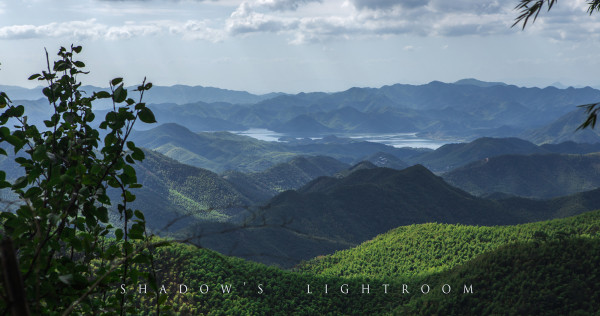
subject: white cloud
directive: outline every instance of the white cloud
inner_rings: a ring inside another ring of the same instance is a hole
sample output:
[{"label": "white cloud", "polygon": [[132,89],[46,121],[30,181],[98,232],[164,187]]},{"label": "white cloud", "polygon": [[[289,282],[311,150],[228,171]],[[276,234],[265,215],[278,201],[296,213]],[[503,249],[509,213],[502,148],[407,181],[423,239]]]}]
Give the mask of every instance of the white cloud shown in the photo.
[{"label": "white cloud", "polygon": [[428,5],[429,0],[351,0],[352,4],[359,9],[368,9],[372,10],[383,9],[390,9],[394,7],[401,7],[407,9],[411,9]]},{"label": "white cloud", "polygon": [[276,16],[255,12],[250,3],[244,2],[232,13],[226,24],[226,29],[230,34],[234,35],[258,32],[279,32],[295,28],[294,23],[294,19],[281,18]]},{"label": "white cloud", "polygon": [[183,23],[177,23],[167,22],[168,26],[167,27],[170,33],[173,34],[182,35],[184,39],[197,40],[204,40],[212,42],[218,42],[223,40],[225,35],[224,31],[217,29],[209,27],[207,21],[189,20]]},{"label": "white cloud", "polygon": [[91,38],[92,39],[119,40],[139,37],[154,36],[162,34],[176,34],[181,36],[186,39],[200,39],[214,42],[222,39],[222,32],[209,28],[204,21],[188,21],[184,22],[168,21],[160,21],[139,23],[133,22],[126,22],[122,25],[112,26],[100,23],[95,19],[90,19],[85,21],[73,21],[58,23],[52,23],[41,25],[15,25],[0,27],[0,39],[16,40],[20,39],[37,38],[72,38],[78,40]]},{"label": "white cloud", "polygon": [[[89,8],[98,8],[99,18],[80,21],[57,22],[39,25],[28,23],[0,26],[0,39],[13,39],[50,37],[93,38],[113,40],[153,36],[164,34],[178,35],[188,40],[222,41],[232,37],[260,33],[269,33],[286,37],[291,44],[300,44],[312,42],[320,43],[335,40],[386,37],[405,34],[416,36],[454,37],[465,36],[487,36],[520,32],[517,28],[510,28],[517,14],[513,9],[514,3],[498,0],[477,1],[472,0],[251,0],[218,0],[102,0],[92,0],[96,5]],[[600,33],[600,22],[596,14],[591,17],[585,14],[586,0],[573,0],[542,14],[535,24],[529,26],[525,32],[549,37],[558,41],[596,39]],[[180,20],[176,19],[189,7],[196,9],[205,6],[218,13],[213,14],[203,13],[202,17],[188,14]],[[117,22],[111,10],[128,13],[123,16],[136,22]],[[228,1],[229,6],[220,6],[223,1]],[[0,4],[0,14],[6,5]],[[152,2],[151,6],[141,2]],[[236,9],[229,9],[233,3]],[[219,4],[218,10],[213,4]]]},{"label": "white cloud", "polygon": [[406,34],[422,36],[439,36],[486,35],[511,32],[510,25],[512,21],[512,8],[502,7],[498,1],[491,1],[481,4],[465,0],[448,1],[438,0],[409,1],[381,0],[351,0],[352,7],[341,5],[337,8],[344,14],[318,15],[282,15],[259,10],[266,7],[276,11],[265,3],[306,3],[306,1],[282,0],[258,0],[253,2],[244,2],[234,11],[226,22],[226,30],[231,35],[267,32],[289,35],[291,44],[297,44],[363,37],[385,37],[393,35]]},{"label": "white cloud", "polygon": [[257,0],[254,4],[258,7],[262,7],[277,11],[296,11],[299,7],[307,4],[313,2],[321,3],[323,0]]}]

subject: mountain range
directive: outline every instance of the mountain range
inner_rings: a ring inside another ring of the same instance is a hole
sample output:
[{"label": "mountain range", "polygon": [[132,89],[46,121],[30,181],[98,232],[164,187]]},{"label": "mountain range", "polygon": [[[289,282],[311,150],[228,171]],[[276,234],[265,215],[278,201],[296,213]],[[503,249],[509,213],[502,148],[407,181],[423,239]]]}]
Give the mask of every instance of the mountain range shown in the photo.
[{"label": "mountain range", "polygon": [[465,143],[452,143],[444,145],[435,150],[420,148],[397,148],[383,144],[330,136],[315,140],[307,139],[292,139],[286,138],[281,142],[269,142],[227,132],[212,132],[196,133],[178,124],[169,123],[144,131],[138,131],[132,134],[132,138],[138,146],[151,149],[184,163],[218,172],[230,170],[245,172],[258,172],[298,156],[328,156],[347,164],[355,164],[366,159],[378,166],[400,169],[416,164],[421,164],[435,172],[446,172],[469,163],[501,155],[514,154],[524,155],[557,153],[568,154],[585,154],[600,151],[600,144],[565,142],[558,144],[546,144],[539,146],[528,141],[516,138],[498,138],[484,137]]},{"label": "mountain range", "polygon": [[368,168],[357,170],[342,178],[328,177],[317,178],[296,191],[286,191],[274,197],[262,206],[245,210],[246,215],[237,217],[236,222],[216,224],[206,223],[187,229],[184,235],[198,236],[200,245],[226,254],[238,256],[261,262],[289,267],[302,260],[354,246],[398,226],[428,222],[457,223],[475,225],[503,225],[529,222],[574,215],[600,207],[600,196],[597,190],[551,200],[535,200],[520,198],[493,200],[478,198],[448,184],[422,166],[418,165],[400,171],[384,168]]},{"label": "mountain range", "polygon": [[[251,128],[262,128],[293,135],[319,135],[335,133],[418,133],[421,137],[461,140],[472,140],[482,136],[501,137],[519,137],[530,140],[537,144],[562,142],[568,140],[593,143],[600,141],[595,133],[572,133],[582,120],[583,111],[574,106],[600,101],[600,91],[588,87],[560,89],[553,87],[541,88],[524,88],[506,84],[465,79],[454,83],[444,83],[436,81],[422,85],[397,84],[378,88],[351,88],[345,91],[330,93],[319,92],[292,94],[275,93],[256,95],[247,92],[197,86],[193,87],[180,85],[168,87],[156,86],[146,93],[146,102],[154,112],[158,123],[178,123],[195,132],[245,130]],[[31,120],[41,124],[41,117],[47,116],[50,107],[41,99],[40,88],[31,89],[9,86],[0,86],[0,90],[6,90],[16,103],[26,103],[26,113]],[[96,110],[104,111],[112,106],[108,100],[101,100]],[[83,89],[87,94],[106,89],[86,85]],[[47,110],[42,114],[37,112],[38,104]]]},{"label": "mountain range", "polygon": [[[206,120],[213,119],[221,125],[223,130],[241,126],[263,128],[285,133],[314,135],[336,132],[369,132],[373,133],[394,132],[416,132],[433,137],[447,136],[470,139],[484,135],[501,137],[516,136],[532,128],[549,124],[561,116],[573,110],[575,105],[589,103],[600,98],[600,91],[589,88],[574,89],[538,88],[523,88],[507,85],[494,85],[450,84],[438,82],[432,82],[425,85],[414,86],[400,84],[378,88],[352,88],[345,91],[333,93],[314,93],[291,95],[281,95],[249,105],[215,105],[199,102],[182,105],[154,105],[153,110],[161,113],[161,107],[172,115],[163,115],[167,122],[186,122],[189,117]],[[194,124],[187,125],[194,130]]]},{"label": "mountain range", "polygon": [[262,171],[278,163],[287,161],[292,158],[300,155],[309,156],[328,156],[346,163],[354,163],[369,156],[380,153],[387,153],[399,158],[413,156],[428,150],[405,148],[396,148],[377,143],[361,141],[341,141],[335,137],[315,141],[295,143],[261,141],[250,137],[226,132],[195,133],[180,125],[173,123],[167,123],[146,131],[138,131],[132,134],[132,139],[138,146],[151,149],[184,163],[218,172],[233,170],[247,172]]}]

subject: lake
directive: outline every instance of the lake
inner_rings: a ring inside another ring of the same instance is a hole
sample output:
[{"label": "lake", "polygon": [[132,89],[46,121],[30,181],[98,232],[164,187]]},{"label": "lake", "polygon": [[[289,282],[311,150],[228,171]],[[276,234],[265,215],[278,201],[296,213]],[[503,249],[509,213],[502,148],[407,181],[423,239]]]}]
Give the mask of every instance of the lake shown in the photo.
[{"label": "lake", "polygon": [[[329,135],[334,135],[338,137],[350,138],[362,141],[366,141],[380,143],[398,148],[403,147],[429,148],[436,149],[450,142],[439,140],[429,139],[416,136],[416,133],[329,133],[316,137],[309,137],[314,140]],[[287,133],[280,133],[265,129],[257,128],[252,128],[245,131],[231,131],[232,133],[249,136],[264,141],[279,141],[279,138],[284,137],[295,136]]]}]

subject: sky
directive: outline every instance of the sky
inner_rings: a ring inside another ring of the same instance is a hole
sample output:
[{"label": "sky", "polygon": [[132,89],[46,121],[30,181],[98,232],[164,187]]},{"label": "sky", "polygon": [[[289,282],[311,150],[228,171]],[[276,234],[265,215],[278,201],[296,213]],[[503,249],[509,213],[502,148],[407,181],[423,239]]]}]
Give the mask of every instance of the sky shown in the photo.
[{"label": "sky", "polygon": [[83,45],[79,59],[85,62],[90,74],[81,78],[84,83],[105,87],[113,77],[124,77],[127,85],[137,85],[145,77],[156,85],[198,85],[248,91],[254,93],[281,92],[339,91],[354,87],[378,87],[397,83],[422,84],[435,80],[450,82],[465,78],[505,82],[518,85],[544,87],[556,82],[576,86],[600,86],[600,32],[600,12],[589,16],[585,0],[562,0],[549,12],[542,13],[536,22],[525,29],[511,26],[518,13],[514,9],[519,0],[203,0],[0,0],[0,84],[33,87],[39,83],[26,80],[30,75],[41,71],[45,64],[44,47],[53,56],[61,46]]}]

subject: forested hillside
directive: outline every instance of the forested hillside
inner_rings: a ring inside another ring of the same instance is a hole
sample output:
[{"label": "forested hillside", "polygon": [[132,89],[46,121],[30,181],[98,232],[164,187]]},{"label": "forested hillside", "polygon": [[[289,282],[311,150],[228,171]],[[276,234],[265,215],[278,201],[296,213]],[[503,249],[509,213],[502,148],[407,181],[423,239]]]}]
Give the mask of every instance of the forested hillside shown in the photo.
[{"label": "forested hillside", "polygon": [[[296,191],[288,191],[278,195],[260,207],[255,207],[243,212],[233,223],[217,224],[207,223],[186,229],[183,233],[189,236],[208,235],[198,239],[203,246],[228,255],[233,255],[265,263],[289,267],[302,260],[352,247],[398,226],[431,222],[478,225],[508,225],[570,216],[600,208],[600,195],[597,190],[549,200],[537,200],[521,198],[494,200],[478,198],[448,184],[421,166],[415,166],[399,171],[385,168],[361,169],[341,178],[323,177],[317,179]],[[245,227],[241,232],[238,227]]]},{"label": "forested hillside", "polygon": [[310,181],[321,176],[331,176],[342,170],[346,169],[350,166],[331,157],[319,156],[301,156],[284,163],[279,163],[263,171],[248,173],[244,173],[237,171],[230,171],[223,173],[224,178],[241,192],[245,192],[246,196],[256,197],[254,201],[261,202],[278,194],[285,191],[299,188]]},{"label": "forested hillside", "polygon": [[[317,258],[301,266],[301,272],[290,272],[224,256],[214,252],[185,245],[174,244],[156,249],[160,284],[165,286],[167,293],[166,301],[174,312],[212,315],[246,313],[323,314],[329,313],[382,315],[391,313],[416,314],[537,314],[549,311],[554,314],[592,313],[599,308],[599,294],[600,269],[596,263],[600,258],[600,212],[596,211],[575,217],[538,223],[500,227],[428,224],[400,227],[358,247],[329,256]],[[153,299],[151,295],[138,300],[138,308],[146,311]],[[134,284],[126,289],[131,292],[138,290]],[[178,292],[182,283],[185,287],[183,293]],[[368,285],[368,293],[362,289]]]},{"label": "forested hillside", "polygon": [[510,244],[537,243],[576,237],[588,237],[600,238],[600,211],[594,211],[573,217],[511,226],[470,226],[459,224],[447,224],[431,223],[402,226],[380,235],[354,248],[343,250],[327,256],[321,256],[300,265],[297,270],[324,276],[391,278],[401,275],[414,277],[428,275],[434,272],[443,272],[465,264],[485,253],[489,253]]}]

